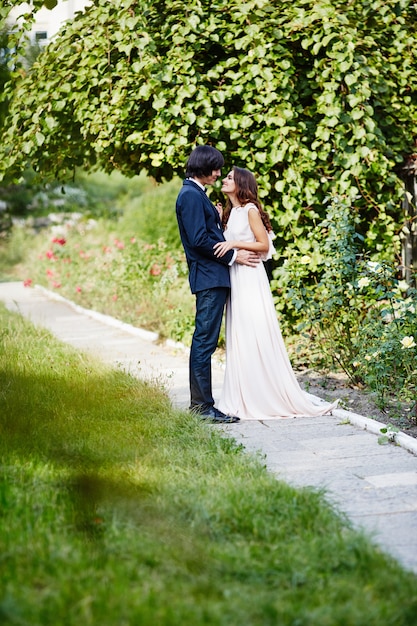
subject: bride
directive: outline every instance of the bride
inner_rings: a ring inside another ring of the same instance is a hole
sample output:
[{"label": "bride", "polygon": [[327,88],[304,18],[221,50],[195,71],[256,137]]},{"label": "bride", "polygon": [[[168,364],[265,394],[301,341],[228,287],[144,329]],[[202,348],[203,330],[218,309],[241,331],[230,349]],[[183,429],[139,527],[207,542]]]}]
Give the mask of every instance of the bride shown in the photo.
[{"label": "bride", "polygon": [[[281,333],[266,272],[263,263],[250,267],[234,263],[230,268],[231,290],[226,307],[226,366],[224,383],[218,408],[226,414],[235,415],[243,419],[280,419],[301,416],[317,416],[329,413],[338,403],[314,405],[300,387],[292,369]],[[218,206],[222,219],[226,241],[214,245],[215,254],[221,258],[229,249],[243,249],[257,252],[264,261],[272,257],[274,250],[272,242],[273,234],[268,214],[263,210],[259,200],[256,180],[252,172],[234,166],[222,182],[222,190],[228,197],[224,211]]]}]

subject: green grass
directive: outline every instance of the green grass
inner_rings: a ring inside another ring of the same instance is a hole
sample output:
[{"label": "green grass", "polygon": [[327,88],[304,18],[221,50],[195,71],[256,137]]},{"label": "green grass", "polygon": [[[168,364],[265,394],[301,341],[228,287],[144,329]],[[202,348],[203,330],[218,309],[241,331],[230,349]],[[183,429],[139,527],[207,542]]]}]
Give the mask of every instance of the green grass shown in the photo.
[{"label": "green grass", "polygon": [[57,342],[51,335],[1,308],[0,389],[0,622],[5,625],[56,626],[121,626],[278,625],[287,626],[391,626],[414,625],[417,614],[416,579],[375,547],[327,505],[322,494],[310,489],[297,490],[269,476],[260,458],[243,454],[241,447],[214,428],[200,423],[185,412],[173,410],[166,395],[158,388],[111,369]]}]

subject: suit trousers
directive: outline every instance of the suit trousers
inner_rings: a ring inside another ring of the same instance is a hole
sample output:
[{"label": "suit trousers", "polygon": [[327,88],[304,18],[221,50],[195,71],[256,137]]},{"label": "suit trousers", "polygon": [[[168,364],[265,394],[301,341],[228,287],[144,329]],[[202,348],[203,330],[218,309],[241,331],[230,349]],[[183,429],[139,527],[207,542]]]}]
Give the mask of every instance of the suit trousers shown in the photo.
[{"label": "suit trousers", "polygon": [[195,328],[191,346],[189,366],[191,403],[190,409],[202,411],[214,406],[212,391],[211,358],[217,347],[226,300],[230,289],[226,287],[216,287],[196,292],[196,307]]}]

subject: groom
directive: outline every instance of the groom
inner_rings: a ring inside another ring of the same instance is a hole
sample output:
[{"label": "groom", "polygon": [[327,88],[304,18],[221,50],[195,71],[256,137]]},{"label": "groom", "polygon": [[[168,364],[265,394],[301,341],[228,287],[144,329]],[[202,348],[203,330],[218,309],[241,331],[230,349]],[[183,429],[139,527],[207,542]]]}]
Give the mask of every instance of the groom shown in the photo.
[{"label": "groom", "polygon": [[216,257],[213,252],[214,244],[224,240],[219,213],[207,196],[205,186],[214,184],[220,175],[224,162],[222,154],[214,147],[207,145],[200,145],[193,150],[186,164],[186,176],[176,202],[176,212],[181,239],[187,259],[191,292],[196,295],[196,305],[195,328],[192,340],[189,363],[190,391],[191,398],[190,409],[210,423],[235,423],[239,421],[238,417],[225,415],[215,407],[212,392],[211,369],[211,358],[217,346],[225,304],[230,289],[229,266],[235,262],[254,267],[259,261],[257,254],[243,250],[230,250],[222,257]]}]

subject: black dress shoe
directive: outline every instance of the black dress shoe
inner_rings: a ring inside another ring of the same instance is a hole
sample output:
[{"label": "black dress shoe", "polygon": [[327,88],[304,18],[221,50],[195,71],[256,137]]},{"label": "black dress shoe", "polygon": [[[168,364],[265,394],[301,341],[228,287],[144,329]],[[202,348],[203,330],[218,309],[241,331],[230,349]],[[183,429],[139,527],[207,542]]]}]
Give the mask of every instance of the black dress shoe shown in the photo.
[{"label": "black dress shoe", "polygon": [[241,419],[236,416],[230,416],[223,413],[213,406],[209,408],[204,410],[203,412],[199,413],[199,417],[203,420],[209,423],[219,424],[228,423],[237,423]]}]

